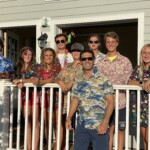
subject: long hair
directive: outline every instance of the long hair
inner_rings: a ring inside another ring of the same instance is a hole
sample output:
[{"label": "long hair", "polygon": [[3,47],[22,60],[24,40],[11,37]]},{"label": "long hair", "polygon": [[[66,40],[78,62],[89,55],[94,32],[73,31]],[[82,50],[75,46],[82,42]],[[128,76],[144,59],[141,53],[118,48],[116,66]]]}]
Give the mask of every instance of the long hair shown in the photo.
[{"label": "long hair", "polygon": [[24,65],[25,67],[25,63],[23,59],[22,55],[26,53],[24,52],[27,52],[28,49],[32,54],[31,61],[30,61],[26,70],[27,71],[28,71],[32,68],[35,63],[35,56],[32,48],[30,47],[23,47],[20,51],[20,53],[17,65],[18,69],[17,67],[18,72],[22,72],[23,70]]},{"label": "long hair", "polygon": [[52,52],[53,58],[52,65],[53,65],[56,59],[56,54],[54,49],[50,48],[46,48],[42,50],[41,57],[40,56],[41,61],[41,65],[45,67],[46,69],[46,64],[44,60],[44,58],[45,52],[49,51]]},{"label": "long hair", "polygon": [[150,44],[145,44],[142,48],[140,54],[140,59],[139,72],[139,77],[142,78],[143,74],[143,69],[144,71],[145,64],[142,58],[142,54],[145,49],[146,48],[150,48]]}]

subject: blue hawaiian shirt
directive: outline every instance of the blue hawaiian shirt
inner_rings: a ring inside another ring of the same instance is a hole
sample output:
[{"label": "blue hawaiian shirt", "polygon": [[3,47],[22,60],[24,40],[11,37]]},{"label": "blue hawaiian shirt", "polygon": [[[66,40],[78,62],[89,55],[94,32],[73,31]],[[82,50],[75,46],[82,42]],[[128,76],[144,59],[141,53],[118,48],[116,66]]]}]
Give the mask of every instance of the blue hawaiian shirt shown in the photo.
[{"label": "blue hawaiian shirt", "polygon": [[90,129],[97,129],[98,125],[102,122],[105,116],[107,105],[107,101],[105,97],[110,94],[112,94],[114,93],[113,88],[111,83],[106,76],[105,76],[97,71],[97,69],[95,68],[92,75],[91,76],[87,81],[84,76],[85,75],[83,75],[75,81],[75,82],[72,89],[72,93],[71,95],[76,98],[77,98],[78,102],[78,120],[79,124],[84,124],[85,128]]},{"label": "blue hawaiian shirt", "polygon": [[0,55],[0,73],[14,72],[13,71],[13,65],[10,60],[6,58],[1,54]]}]

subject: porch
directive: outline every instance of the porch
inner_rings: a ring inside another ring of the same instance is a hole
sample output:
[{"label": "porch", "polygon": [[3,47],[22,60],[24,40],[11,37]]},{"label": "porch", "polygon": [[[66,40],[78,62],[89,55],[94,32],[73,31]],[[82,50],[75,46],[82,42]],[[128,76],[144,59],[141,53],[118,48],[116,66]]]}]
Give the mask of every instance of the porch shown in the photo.
[{"label": "porch", "polygon": [[[1,80],[0,83],[1,88],[0,93],[0,117],[1,121],[0,126],[0,149],[15,150],[23,149],[27,150],[27,130],[28,116],[24,119],[21,114],[21,90],[16,88],[9,80]],[[141,87],[137,86],[121,85],[114,85],[114,87],[116,94],[115,104],[116,110],[118,110],[118,98],[118,94],[120,90],[126,90],[126,120],[125,141],[125,150],[134,149],[139,150],[143,148],[142,144],[142,140],[140,136],[140,93]],[[39,149],[42,150],[46,149],[50,150],[53,148],[55,141],[53,130],[53,116],[52,118],[53,111],[53,98],[52,94],[55,88],[59,88],[59,99],[61,99],[62,95],[59,85],[55,84],[47,84],[41,87],[42,91],[42,101],[40,113],[40,118],[39,122],[40,130],[40,136]],[[49,129],[48,146],[45,141],[44,130],[44,98],[45,88],[49,88],[51,93],[50,98],[50,104]],[[134,90],[137,91],[137,127],[132,127],[131,122],[130,96],[130,92]],[[33,127],[32,136],[32,149],[34,149],[35,143],[35,134],[36,102],[36,97],[34,97],[33,112],[33,124],[32,129]],[[66,150],[73,149],[73,132],[66,130]],[[28,104],[27,98],[29,98],[29,88],[33,88],[34,95],[37,95],[37,87],[31,84],[25,84],[26,92],[26,100]],[[58,119],[58,127],[60,127],[61,117],[61,101],[59,101],[58,113],[60,117]],[[57,150],[60,150],[60,128],[58,128],[57,142],[58,140]],[[118,136],[119,135],[115,134],[114,139],[114,149],[117,150],[118,140]],[[68,103],[67,112],[69,111],[70,101],[70,91],[68,94]],[[116,123],[115,130],[116,132],[118,129],[118,117],[114,118]],[[28,112],[28,105],[26,105],[26,112]],[[116,116],[118,116],[118,111],[116,112]],[[150,147],[147,149],[150,150]],[[150,123],[149,126],[150,128]],[[149,141],[150,143],[150,138]]]}]

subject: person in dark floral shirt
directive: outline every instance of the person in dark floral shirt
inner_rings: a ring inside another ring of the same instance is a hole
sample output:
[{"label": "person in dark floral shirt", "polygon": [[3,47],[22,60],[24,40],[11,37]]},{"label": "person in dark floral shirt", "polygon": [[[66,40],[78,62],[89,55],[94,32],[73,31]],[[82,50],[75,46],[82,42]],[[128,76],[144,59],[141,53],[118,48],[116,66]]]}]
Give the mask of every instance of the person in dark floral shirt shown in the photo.
[{"label": "person in dark floral shirt", "polygon": [[[150,44],[145,44],[147,45],[144,45],[141,51],[140,56],[140,65],[135,67],[135,68],[132,73],[130,77],[130,80],[128,84],[133,85],[138,85],[142,87],[144,89],[141,91],[140,108],[140,123],[141,131],[144,143],[144,150],[147,150],[148,148],[148,103],[149,103],[148,99],[148,95],[150,91]],[[131,94],[132,99],[131,104],[132,102],[132,124],[135,125],[136,125],[137,119],[136,121],[137,115],[137,98],[136,93],[134,90]]]},{"label": "person in dark floral shirt", "polygon": [[[27,113],[25,108],[26,102],[26,90],[24,86],[24,83],[34,83],[39,79],[35,78],[36,76],[36,71],[37,65],[35,61],[35,57],[32,48],[28,47],[23,47],[20,52],[19,59],[17,65],[14,67],[14,71],[11,75],[11,79],[13,83],[13,84],[17,85],[18,88],[22,89],[21,97],[22,107],[22,111],[25,119],[26,113]],[[29,90],[29,95],[28,106],[29,104],[28,111],[28,127],[27,132],[28,130],[27,144],[27,148],[30,149],[31,149],[32,143],[32,118],[33,112],[32,114],[33,108],[33,98],[34,100],[33,90],[31,87]],[[38,150],[39,140],[39,110],[38,101],[36,101],[36,118],[35,141],[35,150]]]}]

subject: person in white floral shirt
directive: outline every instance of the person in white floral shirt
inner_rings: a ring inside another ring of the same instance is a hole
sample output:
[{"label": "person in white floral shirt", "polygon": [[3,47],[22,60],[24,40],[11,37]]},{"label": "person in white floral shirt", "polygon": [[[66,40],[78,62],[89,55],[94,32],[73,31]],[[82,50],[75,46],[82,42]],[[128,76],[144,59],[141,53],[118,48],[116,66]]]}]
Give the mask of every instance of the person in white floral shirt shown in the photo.
[{"label": "person in white floral shirt", "polygon": [[[116,32],[107,32],[104,37],[105,44],[108,51],[105,57],[98,61],[97,63],[97,67],[100,72],[107,76],[114,85],[123,85],[127,84],[129,78],[132,72],[132,65],[129,59],[118,52],[117,48],[119,44],[119,38]],[[125,91],[120,91],[119,96],[119,120],[118,129],[119,127],[118,136],[118,150],[123,150],[124,142],[124,135],[125,125],[126,119],[125,121],[126,115],[126,110]],[[113,142],[113,137],[115,126],[115,112],[114,110],[112,117],[111,115],[110,124],[110,149],[108,150],[112,150]]]}]

